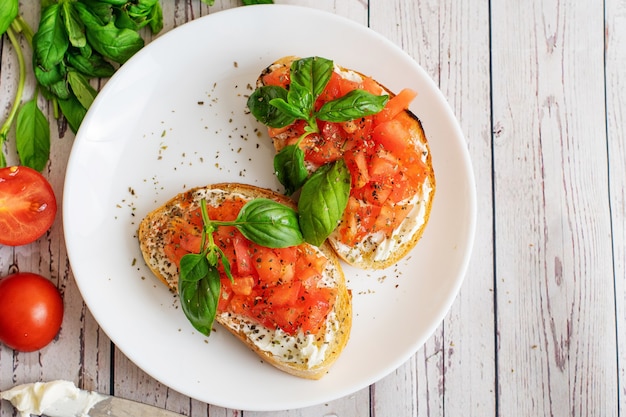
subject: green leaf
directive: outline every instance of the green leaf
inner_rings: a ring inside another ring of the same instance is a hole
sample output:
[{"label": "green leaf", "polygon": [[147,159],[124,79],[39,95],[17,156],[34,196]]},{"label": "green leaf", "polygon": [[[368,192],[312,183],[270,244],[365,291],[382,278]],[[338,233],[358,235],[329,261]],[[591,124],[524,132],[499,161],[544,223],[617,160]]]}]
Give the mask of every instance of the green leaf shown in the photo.
[{"label": "green leaf", "polygon": [[84,31],[84,27],[78,16],[76,11],[73,6],[73,3],[69,2],[63,2],[61,11],[65,28],[71,45],[78,48],[84,47],[87,43]]},{"label": "green leaf", "polygon": [[77,132],[85,116],[87,111],[78,100],[75,96],[71,96],[67,99],[59,99],[58,101],[61,111],[63,115],[67,121],[72,131],[75,133]]},{"label": "green leaf", "polygon": [[265,4],[272,4],[274,3],[273,0],[243,0],[243,4],[246,5]]},{"label": "green leaf", "polygon": [[89,109],[95,98],[98,92],[90,85],[88,81],[84,76],[79,73],[75,71],[69,71],[67,76],[68,82],[74,94],[78,100],[85,109]]},{"label": "green leaf", "polygon": [[332,122],[344,122],[379,113],[383,109],[389,98],[387,94],[381,96],[372,94],[363,90],[358,89],[351,91],[345,95],[337,99],[325,103],[316,114],[317,119]]},{"label": "green leaf", "polygon": [[344,160],[340,159],[330,164],[324,165],[315,172],[303,186],[298,204],[299,222],[305,241],[316,246],[321,245],[337,226],[342,217],[349,198],[350,188],[350,174]]},{"label": "green leaf", "polygon": [[291,85],[295,84],[303,87],[313,95],[313,102],[321,94],[331,78],[333,70],[333,61],[319,57],[310,57],[293,61],[291,66],[290,73]]},{"label": "green leaf", "polygon": [[42,86],[48,87],[52,85],[61,81],[65,81],[65,77],[67,73],[66,67],[61,63],[50,68],[46,69],[40,66],[34,66],[34,72],[35,76],[39,84]]},{"label": "green leaf", "polygon": [[262,86],[254,91],[247,100],[247,105],[250,111],[256,119],[265,125],[276,128],[281,128],[289,125],[295,121],[295,117],[282,111],[269,103],[274,99],[281,99],[286,102],[288,93],[286,89],[278,86]]},{"label": "green leaf", "polygon": [[[195,328],[204,335],[210,335],[215,318],[220,295],[221,287],[219,272],[215,266],[209,265],[205,258],[200,256],[204,261],[204,265],[206,269],[203,276],[196,275],[196,268],[192,268],[194,271],[191,277],[182,273],[182,271],[179,276],[179,295],[182,308],[187,318],[193,326]],[[187,254],[181,260],[181,271],[183,270],[183,261],[186,257],[193,256],[195,257],[200,255],[195,255]],[[195,259],[189,262],[194,264],[203,262],[197,262]]]},{"label": "green leaf", "polygon": [[308,175],[304,160],[305,155],[301,148],[294,144],[285,147],[274,156],[274,168],[276,176],[286,189],[285,193],[290,196],[301,187],[307,179]]},{"label": "green leaf", "polygon": [[27,101],[21,108],[17,115],[16,136],[16,145],[21,164],[25,165],[38,171],[42,171],[45,167],[49,158],[50,150],[50,131],[49,124],[46,117],[37,105],[37,96],[31,100]]},{"label": "green leaf", "polygon": [[42,14],[40,20],[38,29],[33,38],[33,45],[36,64],[48,70],[53,68],[61,62],[69,45],[69,41],[65,31],[61,13],[61,8],[59,4],[53,4],[42,10]]},{"label": "green leaf", "polygon": [[7,30],[13,21],[18,15],[19,7],[19,0],[3,0],[0,3],[0,36],[2,36]]},{"label": "green leaf", "polygon": [[195,282],[204,278],[208,273],[210,264],[206,258],[200,254],[186,254],[181,258],[179,275],[181,280]]},{"label": "green leaf", "polygon": [[[311,114],[314,110],[314,106],[316,97],[307,87],[292,82],[292,83],[288,92],[287,101],[288,105],[297,111],[291,114],[297,118],[307,120],[310,118]],[[274,99],[270,103],[276,106]],[[283,107],[282,111],[286,111]]]},{"label": "green leaf", "polygon": [[288,102],[281,98],[271,99],[270,104],[275,107],[281,112],[291,118],[291,120],[299,119],[308,120],[309,114],[304,112],[302,108],[295,104]]},{"label": "green leaf", "polygon": [[214,0],[201,0],[203,4],[204,3],[208,5],[211,6],[215,5],[214,4]]},{"label": "green leaf", "polygon": [[118,63],[124,63],[139,50],[144,46],[144,41],[137,31],[129,29],[116,27],[114,22],[111,21],[104,25],[98,19],[86,6],[79,2],[76,2],[75,7],[79,15],[85,26],[87,39],[93,49],[97,51],[106,58]]},{"label": "green leaf", "polygon": [[281,248],[293,246],[300,244],[304,241],[298,222],[298,217],[296,212],[291,208],[272,200],[263,198],[257,198],[249,201],[240,211],[236,221],[236,226],[246,238],[262,246],[273,248]]},{"label": "green leaf", "polygon": [[[112,76],[116,69],[98,53],[94,53],[88,56],[85,56],[79,53],[70,52],[68,51],[66,58],[68,65],[84,75],[91,78],[103,78]],[[86,49],[81,47],[81,51]]]}]

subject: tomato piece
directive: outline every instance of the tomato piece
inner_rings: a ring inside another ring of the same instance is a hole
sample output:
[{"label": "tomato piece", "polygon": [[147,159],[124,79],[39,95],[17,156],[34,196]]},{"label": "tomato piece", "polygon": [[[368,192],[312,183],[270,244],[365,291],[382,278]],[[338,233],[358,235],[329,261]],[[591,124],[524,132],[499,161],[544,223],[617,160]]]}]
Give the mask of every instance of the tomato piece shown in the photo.
[{"label": "tomato piece", "polygon": [[413,205],[397,205],[386,205],[382,207],[379,215],[377,218],[374,226],[375,230],[379,230],[388,234],[392,232],[395,228],[399,226],[409,213]]},{"label": "tomato piece", "polygon": [[297,333],[300,323],[299,324],[302,313],[300,309],[292,306],[276,307],[267,319],[265,326],[272,328],[279,328],[289,334],[293,334]]},{"label": "tomato piece", "polygon": [[250,247],[249,242],[241,233],[237,231],[233,237],[232,241],[236,259],[236,268],[237,274],[242,275],[252,275],[255,271],[250,254]]},{"label": "tomato piece", "polygon": [[310,135],[307,137],[308,141],[307,148],[305,152],[305,159],[310,162],[319,166],[335,161],[341,158],[343,154],[342,148],[345,141],[342,129],[338,124],[327,122],[320,122],[321,130],[321,135]]},{"label": "tomato piece", "polygon": [[57,202],[52,187],[45,177],[37,171],[25,166],[13,166],[0,169],[0,245],[18,246],[31,243],[41,237],[53,224],[57,210]]},{"label": "tomato piece", "polygon": [[341,96],[341,89],[340,85],[341,81],[341,76],[337,73],[333,71],[331,75],[330,79],[326,86],[324,90],[320,95],[316,104],[316,109],[319,109],[323,103],[333,100]]},{"label": "tomato piece", "polygon": [[362,89],[371,93],[372,94],[377,95],[381,95],[385,92],[384,91],[380,85],[370,77],[364,77],[362,83]]},{"label": "tomato piece", "polygon": [[366,185],[370,180],[367,157],[364,151],[356,150],[352,152],[345,152],[344,159],[351,174],[352,188],[357,189]]},{"label": "tomato piece", "polygon": [[334,306],[334,301],[336,298],[336,288],[321,287],[306,291],[302,298],[305,300],[302,304],[302,314],[300,315],[298,324],[304,333],[317,333],[321,328],[328,314]]},{"label": "tomato piece", "polygon": [[63,317],[63,301],[59,292],[52,282],[38,274],[30,273],[15,273],[0,280],[0,341],[15,350],[28,352],[38,350],[49,344],[59,332]]},{"label": "tomato piece", "polygon": [[396,155],[401,155],[411,142],[411,134],[403,124],[395,119],[380,124],[375,127],[372,132],[372,139],[377,143],[381,144],[383,147]]},{"label": "tomato piece", "polygon": [[274,286],[282,282],[283,274],[283,265],[280,257],[273,249],[254,244],[251,243],[251,256],[254,267],[259,277],[260,282],[262,286]]},{"label": "tomato piece", "polygon": [[267,74],[262,77],[263,83],[266,85],[281,86],[286,88],[290,83],[290,66],[281,66]]},{"label": "tomato piece", "polygon": [[395,96],[388,100],[383,110],[374,116],[375,124],[377,125],[387,121],[391,120],[403,111],[409,108],[410,104],[417,95],[416,91],[406,88],[402,90]]},{"label": "tomato piece", "polygon": [[292,306],[296,303],[302,284],[300,281],[295,281],[275,286],[267,289],[263,295],[264,298],[269,305],[281,307],[286,305]]},{"label": "tomato piece", "polygon": [[255,278],[251,276],[246,276],[242,277],[238,277],[234,279],[230,284],[231,289],[232,287],[232,292],[237,295],[246,295],[246,296],[251,294],[256,282]]},{"label": "tomato piece", "polygon": [[379,150],[371,159],[369,163],[369,175],[371,180],[374,181],[382,182],[387,179],[392,177],[398,170],[399,162],[397,158],[392,154],[383,150]]}]

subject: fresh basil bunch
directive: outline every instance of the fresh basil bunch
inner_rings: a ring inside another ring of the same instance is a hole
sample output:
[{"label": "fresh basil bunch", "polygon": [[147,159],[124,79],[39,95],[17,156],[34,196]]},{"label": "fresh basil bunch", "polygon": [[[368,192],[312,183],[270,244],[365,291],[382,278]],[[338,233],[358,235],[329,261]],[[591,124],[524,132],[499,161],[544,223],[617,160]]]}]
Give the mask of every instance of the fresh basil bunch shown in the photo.
[{"label": "fresh basil bunch", "polygon": [[305,163],[305,156],[300,144],[304,138],[311,134],[320,132],[318,120],[339,123],[353,120],[378,113],[382,110],[389,99],[388,95],[375,95],[360,89],[356,89],[341,97],[325,103],[319,110],[315,110],[315,103],[326,87],[332,76],[334,65],[332,60],[319,57],[309,57],[293,61],[290,68],[290,84],[288,89],[278,86],[261,86],[252,93],[247,102],[248,107],[256,119],[265,125],[275,128],[286,127],[298,120],[306,121],[304,133],[295,144],[287,145],[274,156],[274,170],[278,179],[285,188],[286,194],[291,195],[302,188],[298,206],[301,228],[306,241],[319,246],[336,227],[342,216],[348,201],[350,189],[350,175],[343,159],[319,168],[310,178]]},{"label": "fresh basil bunch", "polygon": [[[0,147],[5,140],[16,116],[16,145],[21,163],[41,172],[49,159],[50,145],[50,128],[46,117],[37,104],[39,93],[52,102],[55,119],[62,113],[72,130],[76,132],[97,92],[90,84],[91,79],[111,76],[119,65],[126,61],[145,44],[138,31],[147,26],[154,33],[160,32],[163,24],[161,7],[158,0],[45,0],[41,2],[41,17],[35,33],[18,13],[19,0],[2,0],[0,8],[0,35],[6,32],[16,52],[19,66],[19,80],[12,108],[7,119],[0,129]],[[26,61],[17,37],[21,34],[33,48],[32,63],[37,84],[34,96],[21,106],[21,101],[26,79]],[[0,168],[6,164],[5,156],[0,152]]]},{"label": "fresh basil bunch", "polygon": [[159,0],[141,0],[137,1],[119,0],[60,0],[50,2],[43,7],[38,29],[33,39],[35,77],[45,97],[58,104],[71,129],[76,132],[95,97],[97,92],[89,83],[89,79],[112,76],[117,66],[124,63],[145,45],[139,30],[144,27],[149,27],[152,33],[158,33],[163,27],[162,12]]},{"label": "fresh basil bunch", "polygon": [[280,248],[298,245],[304,242],[297,215],[293,209],[270,199],[260,198],[248,201],[240,211],[235,221],[214,221],[209,219],[205,199],[201,200],[201,210],[203,225],[200,254],[185,254],[180,261],[179,282],[179,294],[183,311],[193,326],[204,335],[210,335],[217,310],[221,290],[220,275],[218,269],[219,262],[221,262],[228,277],[232,281],[233,279],[228,258],[213,239],[213,232],[220,226],[234,226],[248,239],[264,247]]}]

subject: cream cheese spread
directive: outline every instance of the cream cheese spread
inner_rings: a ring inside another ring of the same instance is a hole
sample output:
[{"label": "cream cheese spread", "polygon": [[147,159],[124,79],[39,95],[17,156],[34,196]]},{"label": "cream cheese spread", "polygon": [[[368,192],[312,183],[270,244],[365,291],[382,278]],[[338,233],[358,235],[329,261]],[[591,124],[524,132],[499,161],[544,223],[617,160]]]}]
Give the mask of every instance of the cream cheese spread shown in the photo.
[{"label": "cream cheese spread", "polygon": [[49,417],[88,417],[88,412],[93,406],[107,397],[91,391],[80,390],[72,382],[63,380],[56,380],[48,382],[41,382],[19,385],[7,391],[0,392],[0,398],[10,401],[16,410],[20,413],[21,417],[28,417],[32,415],[45,415]]}]

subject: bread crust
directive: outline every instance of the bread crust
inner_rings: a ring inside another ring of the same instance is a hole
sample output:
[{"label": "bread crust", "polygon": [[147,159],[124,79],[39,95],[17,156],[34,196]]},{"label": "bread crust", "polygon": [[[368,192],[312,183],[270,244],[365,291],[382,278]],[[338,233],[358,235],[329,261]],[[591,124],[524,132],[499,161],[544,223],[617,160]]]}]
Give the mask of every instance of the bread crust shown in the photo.
[{"label": "bread crust", "polygon": [[[406,233],[399,244],[382,257],[377,252],[377,248],[381,246],[380,237],[373,234],[366,237],[362,245],[350,248],[340,242],[337,230],[329,236],[328,241],[339,257],[352,266],[364,269],[383,269],[395,264],[407,255],[417,244],[424,232],[430,216],[436,187],[435,175],[432,163],[432,158],[426,135],[420,120],[414,113],[407,109],[397,116],[403,119],[403,124],[411,126],[411,137],[417,150],[425,156],[425,164],[428,170],[426,179],[422,187],[421,195],[418,202],[420,210],[416,209],[407,221],[411,220],[419,215],[421,219],[420,224],[412,228],[411,233]],[[264,69],[257,80],[257,87],[264,86],[263,77],[281,67],[291,66],[291,62],[300,58],[293,56],[286,56],[279,59]],[[287,130],[271,138],[277,152],[283,148],[290,137],[291,131]],[[380,83],[374,80],[391,99],[396,94]],[[342,71],[349,72],[357,75],[364,79],[365,75],[354,70],[338,67]],[[391,238],[398,239],[402,225],[400,225]],[[318,166],[308,166],[309,173],[313,172]]]},{"label": "bread crust", "polygon": [[[326,322],[318,334],[309,337],[308,349],[324,350],[323,360],[319,360],[313,365],[296,361],[289,361],[280,355],[267,350],[253,341],[249,330],[251,325],[261,327],[259,323],[252,323],[244,317],[218,312],[215,320],[260,356],[264,361],[289,374],[308,379],[318,379],[324,376],[339,356],[349,339],[352,320],[352,309],[351,292],[347,289],[345,278],[339,260],[329,245],[324,243],[319,249],[329,260],[325,271],[332,272],[338,289],[333,311],[328,316]],[[219,183],[191,189],[177,195],[145,216],[138,227],[138,240],[143,257],[147,265],[156,277],[173,291],[177,293],[178,281],[178,272],[176,266],[168,262],[163,250],[167,226],[172,220],[181,214],[180,204],[196,201],[198,193],[210,192],[220,190],[231,196],[237,196],[249,199],[262,197],[271,199],[296,209],[295,203],[287,197],[270,190],[246,184],[232,183]],[[274,332],[268,328],[267,332]]]}]

